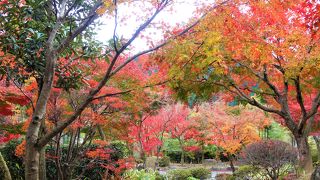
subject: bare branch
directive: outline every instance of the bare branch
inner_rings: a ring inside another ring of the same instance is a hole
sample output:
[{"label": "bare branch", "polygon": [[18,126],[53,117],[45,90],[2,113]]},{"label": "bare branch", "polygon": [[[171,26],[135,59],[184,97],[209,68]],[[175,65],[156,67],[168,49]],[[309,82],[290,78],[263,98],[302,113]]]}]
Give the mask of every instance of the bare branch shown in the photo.
[{"label": "bare branch", "polygon": [[118,53],[117,42],[118,38],[117,38],[116,34],[118,23],[118,13],[117,0],[114,0],[115,10],[115,15],[114,22],[115,24],[113,34],[113,45],[116,53]]},{"label": "bare branch", "polygon": [[169,82],[169,80],[165,80],[167,81],[164,81],[154,84],[147,85],[139,88],[135,88],[124,91],[113,93],[106,94],[99,96],[93,98],[93,100],[100,99],[102,98],[114,96],[126,94],[139,89],[142,88],[147,88],[156,86],[165,84],[165,83]]},{"label": "bare branch", "polygon": [[97,15],[96,11],[102,4],[102,2],[100,1],[93,6],[88,16],[74,31],[70,33],[68,37],[64,39],[64,40],[56,50],[59,53],[63,51],[71,42],[71,41],[86,29],[98,16],[98,13]]}]

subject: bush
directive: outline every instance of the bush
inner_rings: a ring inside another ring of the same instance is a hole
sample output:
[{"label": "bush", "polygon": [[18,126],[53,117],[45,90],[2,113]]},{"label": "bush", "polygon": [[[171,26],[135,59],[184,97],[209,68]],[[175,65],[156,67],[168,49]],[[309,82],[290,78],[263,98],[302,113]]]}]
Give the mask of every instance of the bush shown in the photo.
[{"label": "bush", "polygon": [[230,174],[220,173],[222,174],[217,174],[215,178],[217,180],[233,180],[232,177],[232,175]]},{"label": "bush", "polygon": [[167,156],[163,156],[159,161],[159,167],[166,167],[170,165],[170,158]]},{"label": "bush", "polygon": [[[7,143],[2,149],[1,147],[1,152],[5,161],[6,161],[8,167],[12,177],[12,179],[16,180],[20,180],[24,179],[24,170],[23,159],[16,156],[15,157],[15,152],[16,146],[20,144],[22,142],[20,141],[14,140]],[[0,174],[0,179],[4,178],[3,177],[2,178]]]},{"label": "bush", "polygon": [[243,165],[245,166],[241,166],[234,172],[233,176],[234,178],[232,179],[252,179],[257,176],[258,172],[259,174],[259,169],[258,169],[253,166],[247,165]]},{"label": "bush", "polygon": [[169,176],[170,178],[168,179],[177,180],[185,180],[190,177],[192,177],[192,174],[190,170],[186,169],[180,169],[178,170],[173,170],[169,172]]},{"label": "bush", "polygon": [[124,179],[129,180],[144,180],[142,179],[151,180],[155,180],[157,175],[156,172],[150,169],[148,170],[138,170],[134,169],[136,170],[130,170],[125,172],[123,176]]},{"label": "bush", "polygon": [[259,170],[260,174],[271,179],[277,179],[281,176],[287,174],[297,162],[297,151],[289,144],[281,141],[275,140],[265,140],[261,141],[248,145],[242,153],[242,155],[239,160],[243,163],[247,165],[253,166],[255,168]]},{"label": "bush", "polygon": [[187,180],[200,180],[198,178],[190,177],[188,177]]},{"label": "bush", "polygon": [[166,176],[165,175],[161,175],[158,171],[156,171],[156,175],[155,180],[167,180]]},{"label": "bush", "polygon": [[194,168],[190,169],[192,176],[192,177],[200,179],[205,179],[210,177],[211,173],[211,171],[207,169],[202,167],[197,167],[199,168]]}]

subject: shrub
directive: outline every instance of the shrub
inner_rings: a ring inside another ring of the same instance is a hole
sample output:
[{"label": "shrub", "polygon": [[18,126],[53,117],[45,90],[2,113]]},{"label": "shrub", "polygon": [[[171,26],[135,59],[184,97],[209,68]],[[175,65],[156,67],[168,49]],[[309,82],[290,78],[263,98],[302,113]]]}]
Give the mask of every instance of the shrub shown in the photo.
[{"label": "shrub", "polygon": [[234,173],[233,175],[234,179],[252,179],[257,176],[258,172],[259,174],[259,169],[253,166],[247,165],[243,165],[245,166],[240,166]]},{"label": "shrub", "polygon": [[231,174],[221,173],[222,174],[217,174],[215,177],[216,180],[231,180],[232,179],[232,175]]},{"label": "shrub", "polygon": [[188,177],[187,180],[200,180],[198,178],[192,177]]},{"label": "shrub", "polygon": [[185,180],[189,177],[192,177],[191,171],[187,169],[181,169],[177,170],[173,170],[169,172],[169,176],[170,178],[168,179],[177,180]]},{"label": "shrub", "polygon": [[167,156],[163,156],[159,161],[159,166],[162,167],[166,167],[170,165],[170,158]]},{"label": "shrub", "polygon": [[155,180],[167,180],[166,176],[165,175],[161,175],[158,171],[156,171],[156,175]]},{"label": "shrub", "polygon": [[[14,140],[7,143],[2,149],[1,147],[1,152],[5,161],[6,161],[8,167],[12,177],[12,179],[16,180],[20,180],[24,179],[24,170],[23,159],[19,157],[15,156],[15,152],[16,146],[20,144],[22,142],[20,141]],[[2,178],[0,174],[0,179],[4,178],[3,177]]]},{"label": "shrub", "polygon": [[271,179],[278,179],[279,176],[286,174],[290,171],[290,167],[293,167],[297,162],[297,151],[289,144],[281,141],[275,140],[264,140],[248,145],[242,153],[242,155],[239,160],[243,163],[254,167],[259,169],[260,174]]},{"label": "shrub", "polygon": [[157,175],[156,172],[150,169],[146,170],[138,170],[134,169],[136,170],[130,170],[125,172],[123,176],[124,179],[129,180],[144,180],[142,179],[151,180],[155,180]]},{"label": "shrub", "polygon": [[202,167],[197,167],[199,168],[194,168],[190,169],[191,173],[194,178],[203,179],[209,178],[211,174],[211,171],[207,169]]}]

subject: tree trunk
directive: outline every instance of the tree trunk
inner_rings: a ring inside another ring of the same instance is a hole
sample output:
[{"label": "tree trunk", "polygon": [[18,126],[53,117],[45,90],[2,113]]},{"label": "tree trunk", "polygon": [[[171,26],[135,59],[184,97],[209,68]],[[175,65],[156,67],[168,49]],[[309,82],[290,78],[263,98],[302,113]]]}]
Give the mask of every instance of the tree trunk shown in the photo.
[{"label": "tree trunk", "polygon": [[232,155],[228,155],[228,158],[230,163],[230,167],[232,171],[233,174],[235,171],[235,169]]},{"label": "tree trunk", "polygon": [[308,142],[308,138],[307,136],[299,135],[295,135],[295,139],[297,144],[299,159],[299,167],[306,171],[308,174],[308,172],[312,172],[313,168],[311,155]]},{"label": "tree trunk", "polygon": [[181,162],[180,160],[181,165],[184,165],[185,152],[184,151],[183,143],[181,139],[177,139],[179,140],[179,144],[181,149]]},{"label": "tree trunk", "polygon": [[11,176],[9,169],[0,151],[0,168],[2,171],[4,175],[4,180],[10,180],[12,179]]},{"label": "tree trunk", "polygon": [[313,136],[314,139],[316,144],[317,150],[317,159],[320,163],[320,136]]},{"label": "tree trunk", "polygon": [[204,161],[204,145],[202,145],[201,152],[201,162],[203,165]]},{"label": "tree trunk", "polygon": [[180,160],[181,165],[185,165],[184,164],[185,153],[183,149],[182,148],[181,157],[181,162]]},{"label": "tree trunk", "polygon": [[26,149],[25,166],[25,176],[26,180],[39,180],[39,160],[40,154],[39,150],[35,147],[34,143],[26,143]]},{"label": "tree trunk", "polygon": [[74,170],[74,167],[72,166],[66,166],[68,165],[64,166],[63,173],[63,180],[68,180],[72,179],[72,175]]},{"label": "tree trunk", "polygon": [[[39,178],[42,180],[46,180],[46,159],[45,154],[46,156],[46,151],[45,147],[40,150],[39,169]],[[42,137],[45,134],[46,130],[45,120],[44,122],[43,120],[40,128],[40,135],[38,136]]]},{"label": "tree trunk", "polygon": [[42,150],[41,148],[40,155],[39,170],[39,178],[42,180],[46,180],[46,160],[45,153],[46,155],[45,148],[43,148]]},{"label": "tree trunk", "polygon": [[311,177],[311,180],[319,180],[320,178],[320,166],[319,165],[317,166],[316,167]]},{"label": "tree trunk", "polygon": [[157,148],[156,159],[155,169],[153,170],[156,170],[159,166],[159,153],[161,152],[161,148],[160,144]]}]

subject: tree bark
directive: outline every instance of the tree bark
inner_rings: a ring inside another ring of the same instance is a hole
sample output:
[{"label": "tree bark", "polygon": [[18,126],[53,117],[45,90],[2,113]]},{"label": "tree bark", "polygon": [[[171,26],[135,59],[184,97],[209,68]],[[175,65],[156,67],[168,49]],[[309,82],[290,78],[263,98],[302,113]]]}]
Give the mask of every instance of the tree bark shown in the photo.
[{"label": "tree bark", "polygon": [[313,168],[312,160],[310,151],[308,141],[308,136],[298,135],[300,134],[296,135],[295,134],[295,139],[297,144],[299,159],[299,167],[306,171],[307,172],[312,172]]},{"label": "tree bark", "polygon": [[232,155],[228,155],[228,158],[230,163],[230,167],[232,171],[233,174],[235,171],[235,169]]},{"label": "tree bark", "polygon": [[[39,168],[39,178],[42,180],[46,180],[46,156],[45,158],[46,153],[46,149],[44,148],[43,147],[40,151]],[[40,129],[40,135],[38,136],[42,137],[45,134],[46,130],[45,121],[42,121],[42,123]]]},{"label": "tree bark", "polygon": [[0,168],[2,171],[4,175],[4,180],[10,180],[12,179],[11,176],[10,172],[5,160],[4,159],[0,151]]},{"label": "tree bark", "polygon": [[185,153],[183,149],[182,148],[181,157],[181,162],[180,160],[181,165],[185,165],[184,164]]},{"label": "tree bark", "polygon": [[39,178],[42,180],[46,180],[46,159],[45,154],[46,156],[45,148],[42,148],[40,151],[40,155],[39,170]]},{"label": "tree bark", "polygon": [[204,152],[205,154],[204,149],[205,148],[203,144],[202,143],[201,152],[201,162],[203,165],[204,161]]}]

